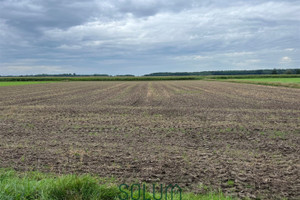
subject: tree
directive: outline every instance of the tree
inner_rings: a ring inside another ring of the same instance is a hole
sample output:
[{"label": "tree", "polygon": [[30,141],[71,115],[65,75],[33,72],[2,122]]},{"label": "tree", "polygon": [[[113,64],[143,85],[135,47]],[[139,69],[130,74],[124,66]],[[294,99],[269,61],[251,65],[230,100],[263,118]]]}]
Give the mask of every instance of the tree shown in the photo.
[{"label": "tree", "polygon": [[276,69],[274,68],[272,72],[272,74],[278,74]]},{"label": "tree", "polygon": [[286,73],[287,74],[292,74],[293,73],[290,69],[286,70],[285,74]]}]

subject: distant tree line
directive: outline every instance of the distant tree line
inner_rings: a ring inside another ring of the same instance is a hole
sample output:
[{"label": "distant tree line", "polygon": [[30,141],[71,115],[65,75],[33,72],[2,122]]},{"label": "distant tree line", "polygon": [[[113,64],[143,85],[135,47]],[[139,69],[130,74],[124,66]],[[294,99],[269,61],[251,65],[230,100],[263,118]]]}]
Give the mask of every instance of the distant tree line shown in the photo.
[{"label": "distant tree line", "polygon": [[130,74],[127,74],[123,75],[114,75],[117,77],[135,77],[135,75]]},{"label": "distant tree line", "polygon": [[[258,70],[233,70],[213,71],[191,72],[162,72],[152,73],[144,75],[145,76],[197,76],[218,75],[261,75],[282,74],[300,74],[300,69],[262,69]],[[1,76],[0,74],[0,77],[135,77],[135,76],[131,74],[119,75],[111,76],[113,75],[103,74],[88,74],[88,75],[72,73],[64,73],[62,74],[41,74],[31,75],[9,76]]]},{"label": "distant tree line", "polygon": [[[94,76],[92,77],[96,76],[105,77],[111,76],[107,74],[92,74],[86,75],[82,74],[70,73],[65,73],[61,74],[44,74],[28,75],[20,75],[15,77],[87,77]],[[6,76],[7,77],[12,77],[10,76]],[[2,77],[6,77],[4,76],[2,76]],[[1,76],[0,74],[0,78]]]},{"label": "distant tree line", "polygon": [[[82,74],[70,73],[65,73],[63,74],[44,74],[28,75],[23,75],[15,76],[16,77],[113,77],[112,75],[104,74],[92,74],[86,75]],[[123,75],[116,75],[116,77],[135,77],[134,75],[130,74],[127,74]],[[2,76],[3,77],[15,77],[13,76]],[[1,78],[1,75],[0,76]]]},{"label": "distant tree line", "polygon": [[209,75],[259,75],[278,74],[300,74],[300,69],[262,69],[260,70],[230,70],[216,71],[212,71],[192,72],[164,72],[152,73],[144,75],[145,76],[190,76]]},{"label": "distant tree line", "polygon": [[70,73],[65,73],[63,74],[43,74],[31,75],[27,75],[25,76],[41,77],[49,77],[47,76],[56,77],[74,77],[89,76],[110,76],[107,74],[98,74],[86,75],[82,74]]}]

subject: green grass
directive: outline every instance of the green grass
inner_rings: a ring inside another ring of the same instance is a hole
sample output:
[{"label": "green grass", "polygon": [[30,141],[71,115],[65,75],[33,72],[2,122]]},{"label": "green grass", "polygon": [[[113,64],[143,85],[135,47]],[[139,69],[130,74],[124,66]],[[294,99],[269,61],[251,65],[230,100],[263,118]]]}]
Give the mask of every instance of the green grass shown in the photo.
[{"label": "green grass", "polygon": [[207,76],[207,78],[212,79],[251,79],[249,80],[257,79],[261,79],[277,78],[275,79],[282,78],[300,78],[300,75],[298,74],[281,74],[279,75],[223,75]]},{"label": "green grass", "polygon": [[22,85],[35,84],[46,83],[50,83],[55,81],[9,81],[1,82],[0,80],[0,86],[7,86]]},{"label": "green grass", "polygon": [[[296,83],[300,84],[300,78],[256,78],[252,79],[240,79],[238,80],[249,81],[258,82],[262,82],[271,83],[269,82],[276,83]],[[232,79],[235,80],[237,79]]]},{"label": "green grass", "polygon": [[237,79],[226,79],[221,81],[223,81],[240,83],[255,84],[261,85],[278,86],[296,88],[300,88],[300,78],[298,77],[283,78],[279,77],[272,77],[268,78],[255,78]]},{"label": "green grass", "polygon": [[235,185],[235,182],[232,180],[228,180],[227,183],[227,185],[231,187]]},{"label": "green grass", "polygon": [[[105,184],[103,179],[89,175],[59,175],[61,176],[36,172],[17,172],[13,170],[0,169],[0,200],[33,200],[35,199],[44,200],[114,200],[125,199],[125,196],[119,196],[122,194],[117,184],[107,179]],[[201,199],[206,200],[228,200],[233,198],[229,197],[225,197],[222,193],[215,193],[211,192],[207,194],[199,195],[191,193],[182,193],[182,200],[197,200]],[[144,195],[150,199],[152,199],[153,194],[148,192]],[[180,194],[178,193],[174,195],[174,200],[180,200]],[[138,191],[135,191],[133,195],[134,199],[138,199]],[[122,189],[129,194],[129,200],[131,195],[130,191]],[[142,192],[140,200],[144,199]],[[172,196],[168,195],[168,200],[170,200]],[[156,198],[161,197],[157,193]],[[165,200],[164,196],[161,200]]]}]

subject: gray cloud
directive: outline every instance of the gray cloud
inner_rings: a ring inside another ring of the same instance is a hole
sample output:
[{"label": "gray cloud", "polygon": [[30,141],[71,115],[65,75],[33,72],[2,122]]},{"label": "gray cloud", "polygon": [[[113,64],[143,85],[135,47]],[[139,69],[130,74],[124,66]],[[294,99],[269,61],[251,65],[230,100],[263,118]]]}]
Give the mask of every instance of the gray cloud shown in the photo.
[{"label": "gray cloud", "polygon": [[0,74],[24,74],[70,72],[83,73],[101,73],[118,74],[123,73],[141,74],[158,71],[193,71],[231,69],[280,68],[299,67],[300,23],[300,1],[226,1],[222,3],[215,1],[176,0],[172,1],[137,0],[93,1],[75,0],[51,0],[47,1],[37,0],[5,0],[0,2]]}]

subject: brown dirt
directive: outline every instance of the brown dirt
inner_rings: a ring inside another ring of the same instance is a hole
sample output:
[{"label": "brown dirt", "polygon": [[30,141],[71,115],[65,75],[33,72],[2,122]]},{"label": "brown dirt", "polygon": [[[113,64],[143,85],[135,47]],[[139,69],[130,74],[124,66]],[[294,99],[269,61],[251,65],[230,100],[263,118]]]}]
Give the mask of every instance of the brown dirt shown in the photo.
[{"label": "brown dirt", "polygon": [[216,189],[220,188],[227,194],[245,198],[278,199],[284,197],[291,199],[300,199],[300,89],[218,82],[194,81],[167,81],[165,82],[72,82],[0,87],[0,167],[10,167],[20,171],[31,170],[60,173],[91,173],[106,177],[114,176],[121,182],[131,183],[135,180],[152,183],[177,183],[186,190],[197,192],[204,192],[203,185]]}]

